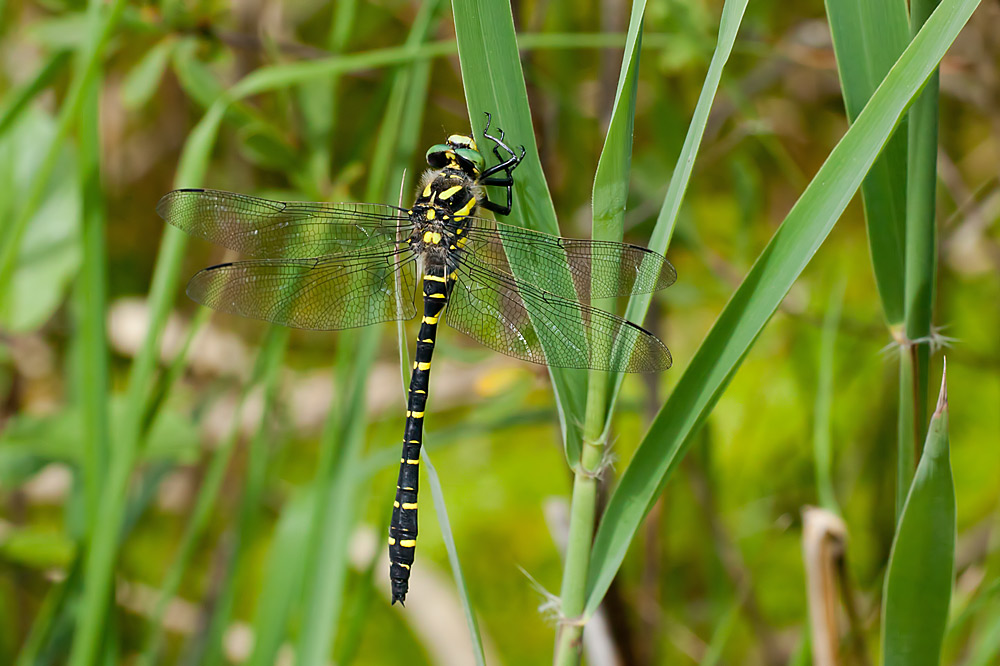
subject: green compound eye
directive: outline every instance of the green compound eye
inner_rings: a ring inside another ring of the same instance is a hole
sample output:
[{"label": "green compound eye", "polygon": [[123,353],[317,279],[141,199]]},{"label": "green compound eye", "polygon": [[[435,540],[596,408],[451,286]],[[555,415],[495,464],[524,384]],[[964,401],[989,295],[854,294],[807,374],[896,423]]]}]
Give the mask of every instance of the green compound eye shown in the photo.
[{"label": "green compound eye", "polygon": [[429,165],[435,168],[442,168],[447,164],[448,160],[446,153],[453,151],[452,147],[446,144],[437,144],[429,148],[426,154],[426,160]]},{"label": "green compound eye", "polygon": [[485,161],[481,154],[477,151],[470,148],[460,148],[455,151],[458,156],[472,163],[479,171],[483,171],[485,167]]}]

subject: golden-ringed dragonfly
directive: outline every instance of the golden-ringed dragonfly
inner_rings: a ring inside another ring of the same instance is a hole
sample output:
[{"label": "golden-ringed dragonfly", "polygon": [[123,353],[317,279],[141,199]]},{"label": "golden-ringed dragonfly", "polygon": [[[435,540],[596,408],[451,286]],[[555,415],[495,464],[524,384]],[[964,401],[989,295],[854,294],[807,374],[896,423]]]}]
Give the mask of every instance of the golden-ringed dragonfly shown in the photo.
[{"label": "golden-ringed dragonfly", "polygon": [[[415,203],[408,209],[379,204],[278,202],[234,193],[201,189],[180,189],[163,196],[156,210],[171,226],[257,259],[220,264],[200,271],[191,279],[186,292],[193,300],[220,311],[305,329],[336,330],[414,317],[416,313],[413,295],[419,274],[423,281],[423,309],[409,389],[401,460],[389,534],[392,603],[405,600],[417,535],[418,466],[432,357],[439,320],[443,315],[448,324],[490,348],[519,359],[552,366],[622,372],[662,371],[672,364],[667,346],[644,328],[588,304],[591,299],[651,292],[668,286],[676,280],[675,269],[660,255],[637,245],[551,236],[477,216],[479,208],[507,216],[511,211],[514,171],[524,157],[505,144],[503,131],[490,135],[488,114],[484,134],[499,162],[488,169],[473,137],[455,134],[426,152],[429,169],[423,177]],[[498,186],[506,189],[506,204],[489,201],[484,186]]]}]

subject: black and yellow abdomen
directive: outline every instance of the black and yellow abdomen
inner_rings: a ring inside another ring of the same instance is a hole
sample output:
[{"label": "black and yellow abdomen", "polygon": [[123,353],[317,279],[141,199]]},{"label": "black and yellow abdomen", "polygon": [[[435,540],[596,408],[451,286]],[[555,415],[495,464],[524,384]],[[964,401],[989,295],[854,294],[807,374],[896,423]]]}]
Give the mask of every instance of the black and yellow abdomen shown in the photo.
[{"label": "black and yellow abdomen", "polygon": [[452,282],[444,264],[425,268],[423,287],[424,309],[419,331],[408,394],[404,439],[389,534],[390,576],[392,591],[392,602],[404,601],[413,560],[418,530],[417,514],[419,481],[419,460],[423,434],[423,425],[428,393],[430,372],[439,319],[445,307]]}]

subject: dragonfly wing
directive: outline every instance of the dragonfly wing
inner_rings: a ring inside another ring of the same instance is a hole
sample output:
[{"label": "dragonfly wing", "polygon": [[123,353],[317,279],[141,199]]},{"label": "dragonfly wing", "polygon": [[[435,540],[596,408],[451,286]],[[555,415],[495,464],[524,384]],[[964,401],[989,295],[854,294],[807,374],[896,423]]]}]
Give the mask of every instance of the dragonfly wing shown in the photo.
[{"label": "dragonfly wing", "polygon": [[640,246],[609,241],[563,238],[481,218],[470,218],[468,225],[468,239],[463,252],[474,255],[482,263],[514,276],[521,282],[526,282],[566,298],[588,302],[592,298],[608,298],[638,293],[650,293],[669,286],[676,281],[676,269],[661,255]]},{"label": "dragonfly wing", "polygon": [[413,300],[416,260],[407,248],[396,252],[300,259],[268,259],[227,263],[205,269],[196,274],[189,283],[187,293],[195,301],[220,311],[298,328],[318,330],[333,330],[359,327],[379,322],[412,318],[416,312]]},{"label": "dragonfly wing", "polygon": [[205,189],[174,190],[163,197],[157,205],[157,212],[166,221],[190,234],[247,255],[263,258],[290,258],[299,259],[364,250],[395,238],[398,230],[411,228],[409,218],[403,210],[388,205],[352,203],[318,203],[273,201],[241,194]]},{"label": "dragonfly wing", "polygon": [[559,367],[584,368],[622,372],[653,372],[669,368],[672,362],[670,352],[661,341],[645,329],[612,314],[545,291],[529,284],[521,283],[508,274],[493,269],[465,255],[457,268],[457,276],[445,314],[448,324],[494,350],[523,360]]}]

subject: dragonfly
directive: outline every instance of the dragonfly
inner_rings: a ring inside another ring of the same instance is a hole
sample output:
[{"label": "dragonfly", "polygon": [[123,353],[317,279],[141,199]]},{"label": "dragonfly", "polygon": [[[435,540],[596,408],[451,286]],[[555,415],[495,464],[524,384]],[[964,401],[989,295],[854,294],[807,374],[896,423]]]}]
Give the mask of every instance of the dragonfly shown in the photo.
[{"label": "dragonfly", "polygon": [[[186,293],[195,301],[219,311],[302,329],[338,330],[415,317],[417,277],[422,278],[422,312],[408,392],[403,446],[388,538],[392,603],[405,601],[416,545],[419,465],[431,365],[440,319],[489,348],[519,359],[549,366],[621,372],[657,372],[671,367],[670,350],[647,329],[589,304],[593,300],[657,291],[674,283],[677,271],[662,255],[634,244],[558,237],[480,216],[481,209],[503,217],[512,213],[514,171],[526,155],[505,144],[503,130],[491,135],[488,113],[483,138],[490,141],[497,163],[488,168],[473,135],[452,135],[426,152],[427,166],[411,208],[380,204],[274,201],[236,193],[205,189],[178,189],[163,196],[156,210],[168,224],[254,259],[224,263],[200,270],[189,282]],[[490,201],[486,186],[502,187],[507,201]]]}]

